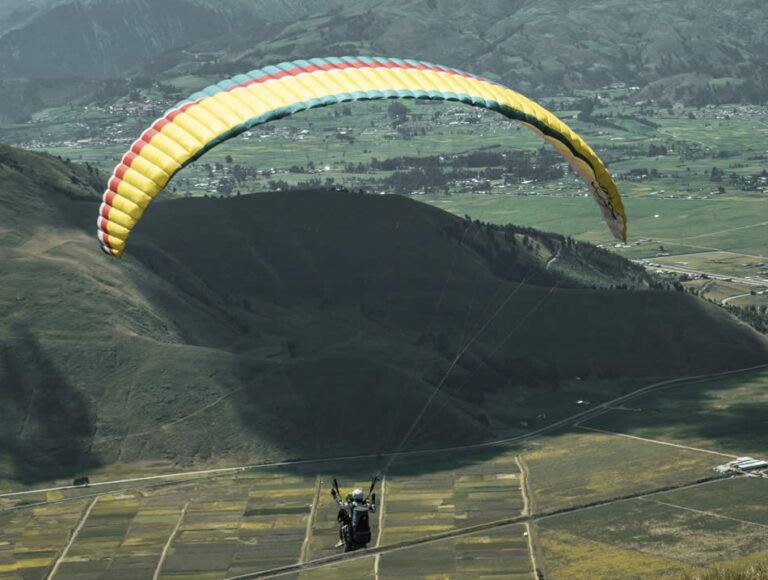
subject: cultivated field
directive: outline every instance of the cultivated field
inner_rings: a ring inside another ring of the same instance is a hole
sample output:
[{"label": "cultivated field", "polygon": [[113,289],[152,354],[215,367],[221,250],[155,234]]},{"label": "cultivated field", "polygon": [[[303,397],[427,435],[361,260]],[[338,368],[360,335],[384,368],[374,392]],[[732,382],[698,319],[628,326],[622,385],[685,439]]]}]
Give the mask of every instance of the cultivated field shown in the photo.
[{"label": "cultivated field", "polygon": [[[233,195],[290,188],[335,187],[372,193],[406,193],[456,214],[495,223],[516,223],[611,247],[626,258],[651,260],[660,265],[688,268],[704,273],[754,279],[759,283],[702,288],[702,295],[717,302],[730,298],[733,306],[768,306],[768,206],[765,202],[768,172],[764,135],[768,122],[768,109],[759,106],[725,105],[695,108],[663,107],[635,100],[629,88],[607,88],[595,93],[582,91],[567,98],[543,99],[544,104],[576,130],[610,166],[629,214],[629,245],[618,245],[606,229],[582,181],[561,162],[560,176],[521,173],[517,165],[489,167],[482,155],[502,155],[507,159],[527,154],[535,165],[557,164],[560,157],[535,161],[545,144],[536,134],[492,112],[451,103],[402,101],[406,114],[392,114],[389,102],[354,103],[312,110],[258,127],[217,147],[173,178],[166,195]],[[74,110],[66,108],[43,111],[31,126],[7,133],[13,143],[44,150],[110,172],[134,139],[162,110],[133,119],[118,115],[94,115],[93,107]],[[429,156],[440,159],[439,171],[424,171]],[[595,105],[588,117],[579,113],[587,100]],[[76,142],[67,136],[84,134],[87,138]]]},{"label": "cultivated field", "polygon": [[735,456],[746,455],[761,457],[768,455],[768,436],[764,427],[768,405],[768,372],[758,372],[745,377],[733,378],[723,378],[661,391],[633,400],[630,407],[641,410],[635,412],[618,410],[607,413],[594,420],[585,422],[584,426],[655,439],[707,449]]},{"label": "cultivated field", "polygon": [[[574,514],[542,519],[537,524],[544,531],[541,536],[547,567],[554,577],[570,578],[576,566],[582,577],[609,576],[609,570],[624,568],[629,574],[626,564],[648,566],[660,573],[682,570],[686,565],[697,566],[708,565],[755,555],[766,556],[765,548],[768,537],[765,511],[760,505],[768,490],[767,480],[740,478],[711,483],[674,492],[664,493],[617,503]],[[601,547],[589,551],[584,543],[599,542]],[[579,547],[575,550],[568,546],[568,535]],[[594,552],[594,559],[584,556]],[[632,556],[629,552],[645,556]],[[637,569],[630,573],[638,574]]]},{"label": "cultivated field", "polygon": [[[424,576],[473,577],[496,574],[532,576],[533,567],[523,524],[519,521],[464,535],[463,529],[521,515],[526,501],[515,454],[521,454],[529,469],[540,567],[552,578],[660,577],[719,562],[767,555],[766,479],[723,479],[701,485],[695,483],[714,476],[711,467],[738,455],[768,456],[765,425],[768,373],[707,382],[655,392],[579,425],[512,447],[472,456],[448,454],[398,461],[387,471],[379,520],[374,520],[374,543],[399,549],[296,573],[301,578],[352,576]],[[630,244],[618,245],[609,235],[583,185],[571,173],[546,181],[482,179],[410,194],[453,213],[495,223],[514,222],[605,245],[629,258],[725,276],[767,278],[768,248],[764,133],[754,128],[768,120],[768,112],[760,108],[724,107],[643,113],[622,99],[600,109],[616,125],[573,119],[578,112],[576,99],[553,107],[610,164],[628,208]],[[330,477],[337,475],[343,487],[366,486],[380,461],[362,465],[310,465],[301,469],[251,470],[231,475],[158,485],[157,481],[0,499],[0,577],[15,578],[93,578],[176,577],[219,578],[305,562],[337,553],[336,510],[328,494]],[[348,109],[324,109],[271,124],[219,147],[173,179],[177,195],[219,195],[222,178],[234,177],[236,165],[253,170],[229,194],[297,186],[315,179],[323,186],[384,192],[383,181],[410,168],[372,169],[372,158],[455,156],[482,149],[535,154],[543,143],[537,136],[492,114],[452,105],[408,104],[410,135],[396,129],[385,104],[357,103]],[[47,144],[45,150],[110,171],[130,142],[115,144]],[[758,288],[736,282],[704,279],[689,283],[713,301],[766,306],[766,295]],[[125,466],[112,466],[90,475],[93,481],[123,476]],[[575,413],[568,388],[556,405]],[[428,544],[407,545],[439,534],[456,534]],[[163,467],[136,466],[135,473],[156,473]],[[60,136],[78,119],[61,119]],[[606,380],[606,392],[621,387]]]},{"label": "cultivated field", "polygon": [[711,475],[711,468],[716,464],[725,462],[728,458],[598,433],[572,433],[567,436],[554,437],[546,441],[529,443],[533,450],[524,455],[531,472],[532,485],[538,513],[585,505],[607,499],[648,492],[661,488],[682,485]]},{"label": "cultivated field", "polygon": [[[681,386],[633,400],[581,425],[527,441],[524,446],[400,457],[390,465],[377,491],[379,510],[373,521],[372,553],[357,552],[353,560],[331,561],[309,569],[289,568],[295,578],[370,577],[427,577],[474,578],[483,576],[532,577],[534,567],[552,578],[666,577],[716,564],[764,557],[768,536],[767,479],[717,477],[711,468],[734,455],[762,456],[761,440],[729,436],[728,426],[734,417],[746,418],[743,401],[763,391],[766,372]],[[123,483],[120,490],[92,487],[2,498],[5,511],[0,514],[0,577],[43,578],[53,570],[55,578],[123,578],[146,577],[223,578],[315,561],[337,554],[336,510],[329,493],[331,477],[339,476],[342,490],[369,485],[368,474],[382,467],[383,457],[350,464],[313,463],[174,481]],[[722,444],[696,435],[694,420],[721,434]],[[688,425],[680,423],[678,413],[692,414]]]},{"label": "cultivated field", "polygon": [[[76,499],[77,494],[89,496],[99,488],[83,488],[65,491],[74,499],[25,508],[22,502],[0,516],[0,524],[5,542],[0,563],[2,577],[42,578],[55,566],[55,578],[121,578],[150,577],[159,569],[161,577],[221,578],[294,564],[340,553],[333,546],[338,538],[335,507],[329,494],[331,472],[320,474],[306,468],[288,471],[252,471],[167,485],[156,485]],[[475,464],[467,457],[438,457],[417,462],[405,460],[393,466],[377,496],[382,499],[378,516],[373,517],[373,545],[401,544],[428,536],[520,515],[524,504],[515,454],[509,451]],[[426,572],[437,561],[447,573],[472,577],[479,572],[513,570],[530,574],[531,560],[520,528],[443,541],[416,553],[416,548],[355,562],[339,564],[340,569],[369,570],[378,565],[383,576],[400,575],[417,558]],[[370,481],[360,477],[340,481],[344,489],[369,486]],[[47,494],[48,502],[66,499],[61,491]],[[344,465],[317,465],[313,468],[333,468],[344,474]],[[322,577],[322,570],[303,574]],[[459,466],[446,468],[448,462]]]}]

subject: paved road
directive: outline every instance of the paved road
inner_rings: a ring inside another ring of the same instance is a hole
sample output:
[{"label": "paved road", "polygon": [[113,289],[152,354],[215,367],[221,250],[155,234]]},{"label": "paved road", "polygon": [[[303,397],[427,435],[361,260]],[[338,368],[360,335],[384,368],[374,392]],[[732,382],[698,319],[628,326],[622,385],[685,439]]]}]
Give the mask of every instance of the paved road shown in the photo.
[{"label": "paved road", "polygon": [[[705,275],[712,279],[727,281],[732,281],[741,284],[752,286],[768,286],[768,281],[761,279],[738,277],[725,274],[717,274],[713,273],[677,265],[671,265],[659,262],[655,262],[651,259],[641,259],[633,261],[647,268],[655,270],[661,269],[678,273]],[[650,261],[660,266],[651,266]]]}]

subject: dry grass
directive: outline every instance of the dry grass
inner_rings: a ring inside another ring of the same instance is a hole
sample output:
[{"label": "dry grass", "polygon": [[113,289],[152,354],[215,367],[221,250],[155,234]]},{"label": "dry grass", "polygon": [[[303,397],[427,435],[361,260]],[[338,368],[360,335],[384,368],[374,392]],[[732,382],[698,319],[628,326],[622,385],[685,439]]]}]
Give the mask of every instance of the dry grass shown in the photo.
[{"label": "dry grass", "polygon": [[681,562],[632,549],[627,549],[582,538],[572,534],[546,529],[540,529],[539,536],[547,576],[556,579],[584,578],[599,579],[631,578],[641,576],[651,578],[660,578],[693,570],[691,567]]},{"label": "dry grass", "polygon": [[719,566],[700,572],[693,573],[685,572],[680,576],[680,580],[768,580],[768,561],[763,561],[744,564],[738,564],[726,566]]}]

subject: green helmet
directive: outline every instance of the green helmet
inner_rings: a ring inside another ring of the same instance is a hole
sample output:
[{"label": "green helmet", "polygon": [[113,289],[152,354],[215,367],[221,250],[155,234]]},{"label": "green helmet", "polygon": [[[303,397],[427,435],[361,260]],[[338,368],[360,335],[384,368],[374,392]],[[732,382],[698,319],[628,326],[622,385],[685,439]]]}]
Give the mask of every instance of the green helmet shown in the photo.
[{"label": "green helmet", "polygon": [[350,502],[348,501],[352,501],[353,497],[353,496],[352,492],[347,492],[345,495],[345,501]]}]

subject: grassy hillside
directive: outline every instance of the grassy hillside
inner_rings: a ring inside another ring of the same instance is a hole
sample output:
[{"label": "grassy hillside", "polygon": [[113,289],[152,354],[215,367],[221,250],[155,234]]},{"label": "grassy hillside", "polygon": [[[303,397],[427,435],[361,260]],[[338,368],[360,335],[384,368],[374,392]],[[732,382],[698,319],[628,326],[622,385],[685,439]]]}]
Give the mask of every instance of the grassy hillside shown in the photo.
[{"label": "grassy hillside", "polygon": [[571,413],[569,402],[587,393],[599,398],[650,377],[686,375],[756,364],[767,358],[764,339],[720,309],[682,293],[649,289],[654,282],[629,263],[581,244],[519,228],[495,228],[461,219],[403,197],[378,197],[323,191],[263,194],[225,199],[188,199],[154,203],[132,237],[123,262],[101,254],[92,234],[103,176],[49,156],[2,148],[0,152],[0,321],[0,397],[7,418],[2,427],[2,477],[33,480],[66,475],[100,463],[160,459],[215,462],[318,455],[394,449],[435,385],[448,378],[410,447],[466,442],[523,431],[519,423]]}]

